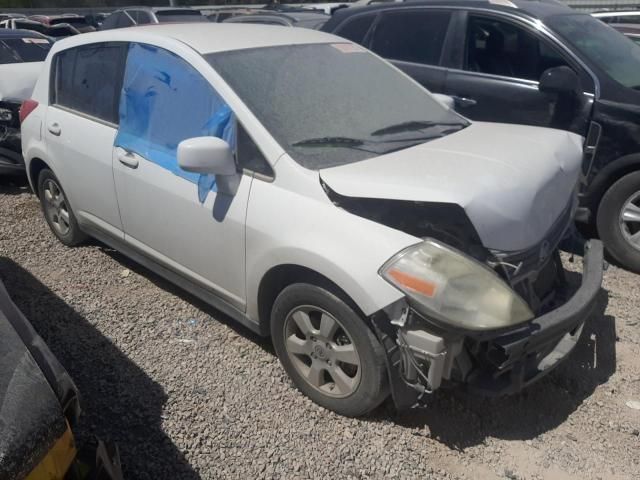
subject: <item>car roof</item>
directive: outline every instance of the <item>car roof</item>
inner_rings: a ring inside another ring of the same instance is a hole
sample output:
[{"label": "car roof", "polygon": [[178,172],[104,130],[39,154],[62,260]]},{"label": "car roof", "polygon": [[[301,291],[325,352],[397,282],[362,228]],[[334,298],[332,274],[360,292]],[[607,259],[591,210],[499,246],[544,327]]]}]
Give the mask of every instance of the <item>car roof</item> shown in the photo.
[{"label": "car roof", "polygon": [[569,7],[564,3],[554,0],[410,0],[412,1],[382,3],[365,6],[361,6],[341,9],[337,10],[334,16],[349,16],[359,12],[394,9],[398,9],[422,6],[437,6],[471,8],[481,8],[493,10],[506,11],[515,14],[522,14],[542,19],[558,14],[579,13]]},{"label": "car roof", "polygon": [[153,12],[172,11],[190,11],[195,13],[199,13],[199,10],[187,7],[160,7],[138,6],[127,6],[120,9],[121,10],[141,10]]},{"label": "car roof", "polygon": [[29,30],[19,29],[0,29],[0,38],[4,39],[11,38],[43,38],[44,36],[38,32],[33,31]]},{"label": "car roof", "polygon": [[337,42],[344,43],[349,41],[327,33],[308,29],[279,26],[232,23],[178,23],[156,24],[109,30],[88,33],[76,36],[64,41],[66,45],[72,42],[74,46],[103,41],[137,41],[130,38],[142,34],[152,45],[154,38],[158,41],[169,38],[184,43],[201,54],[243,49],[300,44],[327,43]]}]

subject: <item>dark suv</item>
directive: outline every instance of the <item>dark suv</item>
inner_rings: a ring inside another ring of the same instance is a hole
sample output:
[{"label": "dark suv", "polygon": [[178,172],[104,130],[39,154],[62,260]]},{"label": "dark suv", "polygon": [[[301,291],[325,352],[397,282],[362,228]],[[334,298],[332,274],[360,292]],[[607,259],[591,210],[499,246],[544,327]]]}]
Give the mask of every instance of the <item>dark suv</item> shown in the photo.
[{"label": "dark suv", "polygon": [[494,1],[481,0],[449,1],[444,0],[397,3],[339,10],[322,29],[358,42],[390,61],[432,91],[452,96],[459,111],[473,120],[526,124],[570,130],[585,136],[584,175],[578,219],[595,225],[611,256],[629,269],[640,272],[640,48],[621,34],[593,17],[575,12],[563,4],[551,1],[506,0]]}]

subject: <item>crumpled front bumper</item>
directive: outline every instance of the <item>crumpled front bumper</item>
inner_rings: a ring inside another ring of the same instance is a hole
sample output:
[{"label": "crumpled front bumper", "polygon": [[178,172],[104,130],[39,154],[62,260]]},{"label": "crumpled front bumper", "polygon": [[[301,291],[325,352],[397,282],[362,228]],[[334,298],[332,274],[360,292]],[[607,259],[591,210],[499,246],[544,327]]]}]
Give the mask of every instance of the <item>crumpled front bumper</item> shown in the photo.
[{"label": "crumpled front bumper", "polygon": [[604,267],[604,257],[602,241],[592,240],[585,244],[585,251],[583,259],[582,283],[569,300],[553,310],[529,322],[525,327],[499,335],[488,340],[482,340],[475,345],[477,353],[473,355],[476,367],[464,381],[469,388],[486,394],[497,395],[516,393],[538,380],[550,371],[572,351],[578,340],[585,322],[590,315],[596,303],[601,286]]}]

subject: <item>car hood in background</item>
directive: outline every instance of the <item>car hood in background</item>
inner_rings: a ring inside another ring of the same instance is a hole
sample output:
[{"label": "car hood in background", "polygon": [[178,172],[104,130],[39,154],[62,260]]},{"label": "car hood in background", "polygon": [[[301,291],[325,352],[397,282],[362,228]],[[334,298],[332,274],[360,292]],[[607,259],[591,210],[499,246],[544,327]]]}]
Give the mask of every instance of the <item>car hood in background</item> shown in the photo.
[{"label": "car hood in background", "polygon": [[527,126],[475,122],[459,132],[410,148],[355,163],[320,170],[321,179],[333,190],[343,196],[457,204],[463,207],[486,248],[504,251],[516,251],[529,248],[539,243],[574,197],[580,173],[582,153],[582,137],[568,132]]},{"label": "car hood in background", "polygon": [[27,63],[0,64],[0,100],[21,102],[26,99],[30,98],[44,62],[30,62]]}]

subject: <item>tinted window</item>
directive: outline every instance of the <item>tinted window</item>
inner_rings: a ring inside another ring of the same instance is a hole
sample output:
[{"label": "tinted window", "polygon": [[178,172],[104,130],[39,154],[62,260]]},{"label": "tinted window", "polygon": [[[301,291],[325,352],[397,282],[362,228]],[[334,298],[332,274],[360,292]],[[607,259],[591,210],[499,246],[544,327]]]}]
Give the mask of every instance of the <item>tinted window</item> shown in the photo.
[{"label": "tinted window", "polygon": [[351,43],[336,43],[269,47],[216,53],[204,56],[230,85],[276,140],[294,159],[307,168],[318,169],[355,162],[412,146],[453,132],[467,125],[466,121],[434,100],[425,90],[398,71],[363,48]]},{"label": "tinted window", "polygon": [[349,19],[338,28],[335,33],[340,36],[361,44],[363,44],[365,37],[373,22],[375,15],[365,15],[363,16],[356,16]]},{"label": "tinted window", "polygon": [[201,22],[208,21],[199,11],[193,10],[194,11],[186,10],[163,10],[156,12],[157,20],[162,23],[169,22]]},{"label": "tinted window", "polygon": [[13,38],[11,39],[0,40],[0,64],[28,62],[40,62],[44,60],[51,47],[49,40],[42,38]]},{"label": "tinted window", "polygon": [[34,22],[30,22],[16,21],[14,25],[16,29],[24,29],[29,30],[36,31],[40,33],[44,33],[47,31],[47,27],[45,25]]},{"label": "tinted window", "polygon": [[125,47],[120,44],[98,44],[61,51],[56,57],[55,66],[53,96],[52,102],[79,112],[113,123],[118,123],[118,105],[122,80],[122,74],[125,51]]},{"label": "tinted window", "polygon": [[434,65],[439,64],[445,38],[451,16],[449,12],[426,11],[422,12],[409,11],[383,14],[382,18],[375,28],[372,45],[372,50],[384,58]]},{"label": "tinted window", "polygon": [[65,17],[63,18],[58,18],[50,20],[50,25],[54,25],[64,23],[66,23],[78,28],[90,27],[85,18],[81,17]]},{"label": "tinted window", "polygon": [[146,11],[138,11],[134,12],[136,13],[135,19],[138,25],[150,24],[152,21],[151,15]]},{"label": "tinted window", "polygon": [[640,89],[640,47],[626,38],[619,32],[588,15],[575,14],[551,17],[547,20],[548,24],[591,63],[605,72],[617,82],[629,88]]},{"label": "tinted window", "polygon": [[464,69],[490,74],[537,81],[546,69],[567,64],[562,57],[549,45],[519,26],[491,18],[487,18],[471,16],[468,23],[467,34],[466,63]]}]

